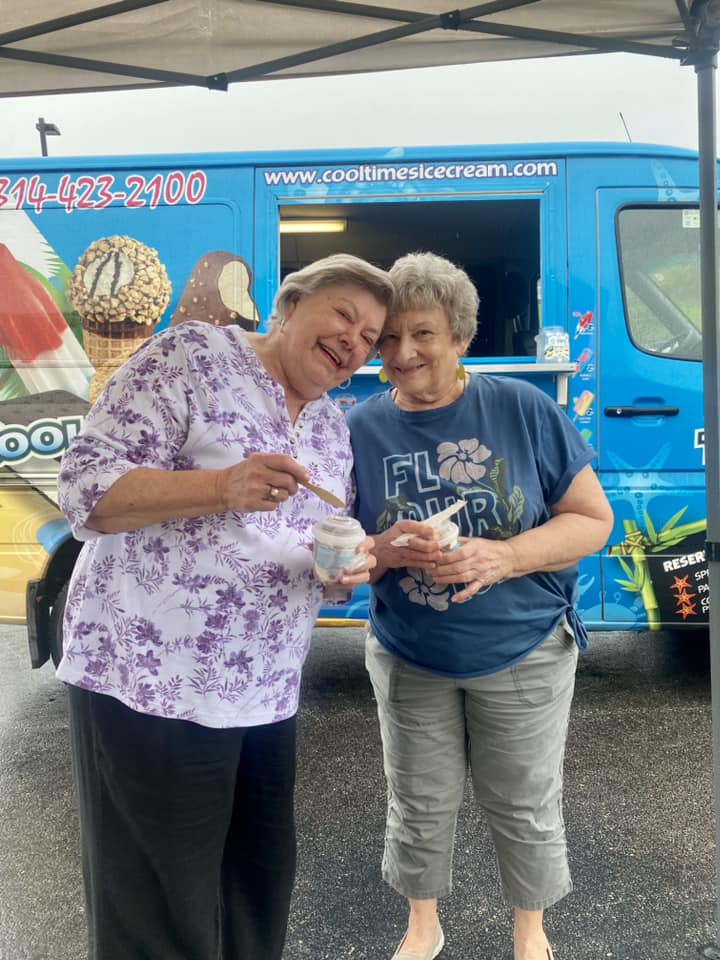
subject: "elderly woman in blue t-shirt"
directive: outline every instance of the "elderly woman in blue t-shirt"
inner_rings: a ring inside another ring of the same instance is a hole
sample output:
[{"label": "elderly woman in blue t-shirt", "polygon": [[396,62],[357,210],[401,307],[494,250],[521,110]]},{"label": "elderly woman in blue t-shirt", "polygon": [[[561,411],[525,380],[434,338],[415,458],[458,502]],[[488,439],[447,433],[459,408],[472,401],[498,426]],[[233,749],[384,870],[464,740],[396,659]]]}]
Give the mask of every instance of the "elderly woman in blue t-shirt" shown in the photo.
[{"label": "elderly woman in blue t-shirt", "polygon": [[[396,290],[395,307],[379,343],[383,369],[393,388],[348,412],[358,490],[356,511],[365,529],[374,534],[377,565],[374,570],[366,658],[377,701],[389,795],[383,878],[409,901],[409,923],[394,960],[432,960],[444,947],[436,901],[450,892],[454,831],[469,762],[476,796],[493,834],[504,895],[514,909],[514,960],[551,960],[552,952],[543,928],[543,911],[571,891],[561,804],[563,755],[578,652],[588,641],[575,607],[578,559],[602,548],[612,527],[612,512],[590,465],[594,454],[558,406],[541,391],[519,380],[466,374],[459,362],[476,331],[478,296],[465,272],[429,252],[399,258],[390,271]],[[443,553],[426,519],[460,497],[466,504],[453,518],[460,527],[460,547]],[[392,543],[405,534],[405,546]]]}]

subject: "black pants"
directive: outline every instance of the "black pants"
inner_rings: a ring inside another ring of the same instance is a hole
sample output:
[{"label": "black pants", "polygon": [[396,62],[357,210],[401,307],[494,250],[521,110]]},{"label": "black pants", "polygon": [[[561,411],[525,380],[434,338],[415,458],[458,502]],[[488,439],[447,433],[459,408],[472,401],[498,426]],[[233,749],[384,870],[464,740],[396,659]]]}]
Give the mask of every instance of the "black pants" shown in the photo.
[{"label": "black pants", "polygon": [[91,960],[279,960],[283,951],[296,858],[293,798],[295,771],[295,719],[257,727],[216,730],[185,721],[152,717],[129,709],[113,698],[69,686],[74,764],[79,804]]}]

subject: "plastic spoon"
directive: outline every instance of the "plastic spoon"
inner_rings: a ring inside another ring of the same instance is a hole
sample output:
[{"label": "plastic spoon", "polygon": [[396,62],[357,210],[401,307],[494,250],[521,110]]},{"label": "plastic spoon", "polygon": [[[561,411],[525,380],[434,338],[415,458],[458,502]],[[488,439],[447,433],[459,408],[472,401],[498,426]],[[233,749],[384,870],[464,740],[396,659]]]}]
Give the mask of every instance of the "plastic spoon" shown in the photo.
[{"label": "plastic spoon", "polygon": [[[422,521],[431,525],[436,529],[447,519],[452,516],[465,506],[466,500],[456,500],[453,504],[441,511]],[[400,535],[390,542],[392,546],[405,546],[417,535],[410,533]]]}]

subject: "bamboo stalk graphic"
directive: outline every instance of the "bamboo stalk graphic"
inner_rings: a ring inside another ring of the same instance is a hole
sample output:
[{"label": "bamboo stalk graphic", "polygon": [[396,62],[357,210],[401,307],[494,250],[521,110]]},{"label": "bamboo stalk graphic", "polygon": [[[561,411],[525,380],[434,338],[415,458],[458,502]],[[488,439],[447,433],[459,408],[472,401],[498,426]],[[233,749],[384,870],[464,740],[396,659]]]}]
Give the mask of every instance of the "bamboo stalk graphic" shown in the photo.
[{"label": "bamboo stalk graphic", "polygon": [[623,555],[631,558],[634,569],[630,570],[627,564],[620,560],[621,564],[628,575],[632,578],[625,587],[639,593],[646,613],[649,630],[660,630],[661,617],[646,558],[646,547],[645,538],[637,523],[633,520],[624,520],[623,525],[625,536],[624,542],[608,551],[610,555],[619,556]]},{"label": "bamboo stalk graphic", "polygon": [[[608,549],[608,555],[617,557],[629,580],[616,581],[627,590],[640,594],[650,630],[661,630],[661,616],[646,557],[648,552],[657,553],[667,550],[692,535],[703,532],[706,528],[706,521],[702,520],[675,526],[686,507],[670,519],[662,530],[657,534],[650,518],[646,513],[647,531],[643,531],[634,520],[623,520],[625,538],[623,542]],[[622,557],[630,557],[633,567],[624,562]]]}]

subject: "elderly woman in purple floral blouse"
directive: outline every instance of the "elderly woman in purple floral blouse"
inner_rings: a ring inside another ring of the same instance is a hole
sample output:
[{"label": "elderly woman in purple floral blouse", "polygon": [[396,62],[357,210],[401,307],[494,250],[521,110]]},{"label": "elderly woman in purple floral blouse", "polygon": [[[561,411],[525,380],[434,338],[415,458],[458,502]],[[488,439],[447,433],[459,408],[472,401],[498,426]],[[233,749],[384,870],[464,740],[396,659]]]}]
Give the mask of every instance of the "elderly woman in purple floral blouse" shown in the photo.
[{"label": "elderly woman in purple floral blouse", "polygon": [[[276,960],[282,954],[295,864],[293,801],[296,715],[301,670],[324,589],[312,573],[311,526],[331,509],[301,484],[311,481],[331,491],[353,508],[352,452],[342,414],[325,393],[361,367],[379,339],[394,290],[386,273],[355,257],[336,254],[288,276],[279,289],[268,335],[191,321],[153,336],[111,379],[64,459],[59,481],[61,505],[83,547],[72,578],[64,622],[65,650],[58,672],[69,690],[92,960]],[[342,578],[348,589],[369,579],[371,539],[360,546],[365,565]]]}]

